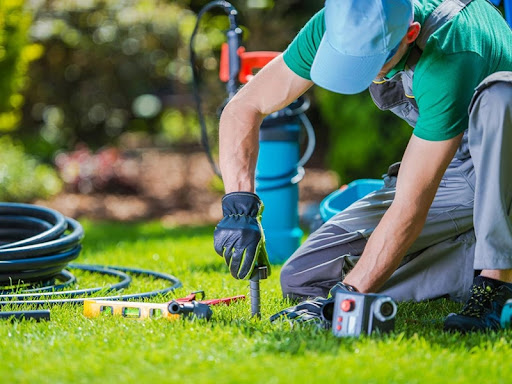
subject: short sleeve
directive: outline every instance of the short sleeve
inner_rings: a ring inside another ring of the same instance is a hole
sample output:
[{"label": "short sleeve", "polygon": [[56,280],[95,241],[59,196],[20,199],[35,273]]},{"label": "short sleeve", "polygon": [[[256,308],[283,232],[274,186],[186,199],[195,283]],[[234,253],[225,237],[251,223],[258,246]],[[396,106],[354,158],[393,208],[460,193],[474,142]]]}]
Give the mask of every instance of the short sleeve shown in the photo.
[{"label": "short sleeve", "polygon": [[423,66],[419,63],[414,75],[413,88],[419,110],[419,117],[413,133],[417,137],[431,141],[439,141],[451,139],[465,130],[468,126],[468,108],[475,89],[482,80],[488,70],[487,65],[481,56],[472,52],[463,52],[447,55],[440,55],[436,58],[429,58]]},{"label": "short sleeve", "polygon": [[287,48],[283,54],[284,63],[297,75],[311,81],[310,70],[317,51],[325,31],[324,10],[322,9],[313,16],[297,35]]}]

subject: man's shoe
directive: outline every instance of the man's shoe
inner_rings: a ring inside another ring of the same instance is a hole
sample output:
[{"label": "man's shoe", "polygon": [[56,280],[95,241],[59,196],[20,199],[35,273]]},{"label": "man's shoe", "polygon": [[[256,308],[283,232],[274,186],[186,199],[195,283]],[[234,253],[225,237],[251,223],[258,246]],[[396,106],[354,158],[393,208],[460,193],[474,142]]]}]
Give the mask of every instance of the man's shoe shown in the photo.
[{"label": "man's shoe", "polygon": [[512,298],[512,284],[505,283],[492,279],[480,276],[474,278],[474,284],[471,289],[471,296],[459,314],[452,313],[448,315],[444,323],[444,331],[458,331],[462,333],[478,331],[494,331],[500,329],[500,318],[503,307],[507,300]]},{"label": "man's shoe", "polygon": [[269,320],[272,322],[279,320],[283,320],[287,321],[291,324],[312,324],[321,329],[329,330],[332,325],[332,319],[334,307],[334,298],[324,298],[318,297],[314,299],[303,301],[296,305],[281,311],[271,316]]}]

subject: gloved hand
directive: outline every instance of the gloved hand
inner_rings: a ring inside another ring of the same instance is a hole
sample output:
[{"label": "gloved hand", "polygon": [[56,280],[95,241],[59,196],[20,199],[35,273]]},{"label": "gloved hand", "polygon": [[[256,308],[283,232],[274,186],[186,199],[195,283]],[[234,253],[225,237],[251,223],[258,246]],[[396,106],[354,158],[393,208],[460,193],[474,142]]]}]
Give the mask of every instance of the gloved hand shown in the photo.
[{"label": "gloved hand", "polygon": [[328,298],[318,297],[312,300],[307,300],[302,302],[295,306],[290,307],[279,312],[270,317],[269,321],[273,322],[279,319],[283,319],[300,323],[312,323],[323,329],[330,329],[332,325],[332,319],[334,311],[334,305],[336,293],[340,291],[349,292],[357,292],[357,290],[352,286],[339,281],[329,292]]},{"label": "gloved hand", "polygon": [[215,229],[214,234],[214,247],[217,253],[223,257],[230,270],[232,276],[237,279],[250,279],[256,265],[261,266],[267,266],[269,276],[270,274],[270,265],[265,247],[265,241],[262,227],[261,226],[261,217],[264,207],[262,202],[256,194],[248,192],[234,192],[225,195],[222,200],[222,205],[224,218],[219,223]]}]

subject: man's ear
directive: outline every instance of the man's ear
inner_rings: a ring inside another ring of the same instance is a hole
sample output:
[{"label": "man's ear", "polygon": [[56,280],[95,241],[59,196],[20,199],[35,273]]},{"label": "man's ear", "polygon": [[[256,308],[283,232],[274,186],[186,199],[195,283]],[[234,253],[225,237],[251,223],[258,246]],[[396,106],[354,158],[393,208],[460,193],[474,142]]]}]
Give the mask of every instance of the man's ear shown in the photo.
[{"label": "man's ear", "polygon": [[407,44],[414,42],[417,38],[421,30],[421,26],[419,22],[413,22],[409,27],[409,28],[406,35],[406,40]]}]

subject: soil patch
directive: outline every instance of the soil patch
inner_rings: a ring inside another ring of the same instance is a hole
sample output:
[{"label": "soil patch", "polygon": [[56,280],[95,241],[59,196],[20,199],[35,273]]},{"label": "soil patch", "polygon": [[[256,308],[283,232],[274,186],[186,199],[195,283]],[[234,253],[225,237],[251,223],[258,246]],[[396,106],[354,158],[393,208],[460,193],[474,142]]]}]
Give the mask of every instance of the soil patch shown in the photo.
[{"label": "soil patch", "polygon": [[[88,218],[96,220],[111,220],[134,221],[158,219],[169,225],[188,225],[209,224],[218,222],[222,216],[221,205],[222,192],[215,181],[215,176],[203,152],[185,153],[171,153],[152,149],[139,152],[136,156],[131,156],[123,162],[122,172],[137,181],[137,192],[129,194],[124,192],[82,194],[65,191],[48,201],[36,201],[35,203],[53,208],[69,217],[78,218]],[[339,186],[336,175],[332,172],[320,169],[306,169],[306,175],[299,184],[300,210],[304,211],[310,205],[318,202]]]}]

